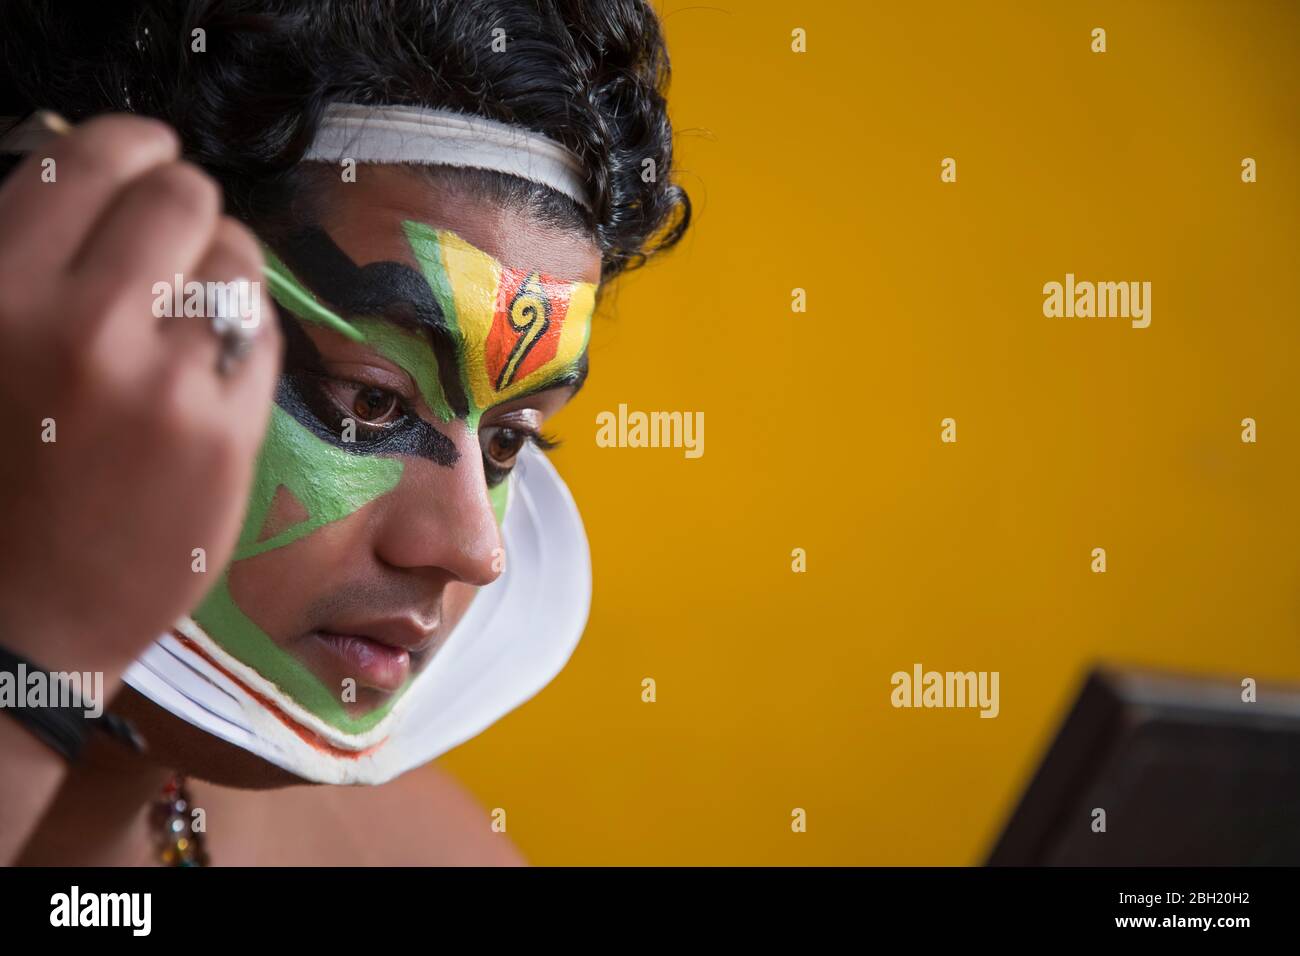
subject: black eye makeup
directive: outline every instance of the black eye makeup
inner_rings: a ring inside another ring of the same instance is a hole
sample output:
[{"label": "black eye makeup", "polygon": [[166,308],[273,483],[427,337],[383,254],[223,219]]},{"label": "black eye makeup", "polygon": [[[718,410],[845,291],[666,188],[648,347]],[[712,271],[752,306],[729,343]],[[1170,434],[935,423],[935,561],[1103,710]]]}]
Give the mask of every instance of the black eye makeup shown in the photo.
[{"label": "black eye makeup", "polygon": [[445,467],[452,467],[461,458],[454,442],[416,414],[410,401],[375,381],[366,382],[330,374],[317,347],[295,320],[281,321],[286,343],[284,366],[277,386],[276,404],[318,438],[346,452],[361,455],[409,455],[424,458]]},{"label": "black eye makeup", "polygon": [[[410,382],[392,373],[372,368],[358,357],[336,368],[336,362],[327,364],[311,339],[291,321],[286,329],[288,345],[285,364],[277,392],[277,403],[312,433],[333,446],[357,455],[414,455],[450,467],[461,458],[454,442],[419,414]],[[480,425],[478,435],[486,484],[490,489],[499,485],[513,472],[519,453],[530,443],[546,452],[558,446],[558,441],[539,431],[546,414],[530,406],[488,416],[489,421]]]},{"label": "black eye makeup", "polygon": [[390,390],[371,384],[339,378],[317,376],[313,387],[319,390],[323,405],[328,400],[334,408],[323,407],[321,411],[323,420],[340,431],[351,421],[358,437],[364,435],[367,440],[379,439],[415,415],[404,399]]},{"label": "black eye makeup", "polygon": [[[278,403],[315,434],[334,445],[357,454],[414,454],[444,463],[451,454],[459,458],[452,441],[419,416],[404,397],[374,384],[334,377],[318,372],[300,372],[282,376]],[[509,477],[524,446],[531,444],[547,452],[559,446],[559,440],[540,433],[540,415],[531,409],[515,412],[494,423],[481,425],[478,435],[487,487],[496,487]]]},{"label": "black eye makeup", "polygon": [[381,387],[318,373],[300,373],[282,375],[276,402],[317,436],[337,447],[355,454],[405,454],[423,457],[449,466],[460,458],[453,442],[417,414],[402,397]]}]

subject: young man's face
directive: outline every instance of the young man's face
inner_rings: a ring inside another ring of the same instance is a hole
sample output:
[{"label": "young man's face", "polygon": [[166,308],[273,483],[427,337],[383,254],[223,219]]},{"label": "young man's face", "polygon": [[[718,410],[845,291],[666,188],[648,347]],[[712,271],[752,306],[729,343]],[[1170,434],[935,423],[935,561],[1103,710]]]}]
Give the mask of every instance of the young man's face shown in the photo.
[{"label": "young man's face", "polygon": [[524,444],[572,396],[583,376],[600,259],[596,245],[582,237],[433,185],[416,172],[394,167],[362,167],[355,183],[335,183],[319,205],[325,216],[277,246],[291,286],[276,293],[291,318],[284,370],[236,558],[194,617],[215,641],[317,717],[345,733],[362,733],[380,720],[461,619],[477,588],[496,579],[505,559],[498,525],[506,503],[507,476]]}]

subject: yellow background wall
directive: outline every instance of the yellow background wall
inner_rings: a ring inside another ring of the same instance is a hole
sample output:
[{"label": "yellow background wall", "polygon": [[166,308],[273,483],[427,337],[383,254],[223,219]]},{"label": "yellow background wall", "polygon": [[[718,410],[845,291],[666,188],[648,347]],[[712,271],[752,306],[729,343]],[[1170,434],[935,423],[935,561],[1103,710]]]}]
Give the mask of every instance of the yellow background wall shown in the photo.
[{"label": "yellow background wall", "polygon": [[[1300,680],[1297,349],[1300,345],[1300,5],[1287,2],[965,3],[727,2],[705,6],[677,0],[662,5],[675,71],[671,98],[682,181],[696,201],[697,223],[679,250],[622,281],[597,322],[588,387],[553,424],[566,443],[554,456],[586,515],[596,576],[591,623],[570,665],[540,696],[442,760],[487,806],[507,809],[510,837],[539,864],[978,864],[1094,660],[1276,681]],[[890,674],[918,662],[937,670],[999,670],[1002,714],[891,708]],[[688,461],[680,450],[597,448],[595,415],[618,408],[705,411],[705,456]],[[1042,285],[1070,272],[1080,280],[1152,282],[1152,321],[1044,318]],[[940,419],[957,419],[958,443],[940,443]],[[1107,548],[1108,573],[1090,572],[1092,548]],[[940,160],[957,159],[958,182],[940,183]],[[1240,420],[1257,419],[1259,443],[1242,443]],[[807,809],[808,832],[791,833],[791,808]],[[791,314],[792,288],[807,289],[807,314]],[[807,29],[807,54],[790,52],[792,28]],[[808,572],[791,573],[792,548],[807,548]],[[1091,53],[1091,29],[1106,28],[1108,52]],[[1258,183],[1240,181],[1245,156],[1258,160]],[[657,680],[658,702],[641,702],[642,678]]]}]

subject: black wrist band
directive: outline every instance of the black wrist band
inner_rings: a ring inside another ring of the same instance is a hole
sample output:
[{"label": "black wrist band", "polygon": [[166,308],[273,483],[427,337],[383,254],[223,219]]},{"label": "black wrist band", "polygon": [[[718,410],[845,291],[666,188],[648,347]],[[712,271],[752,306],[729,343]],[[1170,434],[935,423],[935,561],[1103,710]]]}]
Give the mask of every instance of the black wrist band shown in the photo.
[{"label": "black wrist band", "polygon": [[[31,733],[70,762],[77,761],[91,729],[100,729],[119,739],[138,752],[144,751],[144,743],[129,722],[115,715],[103,713],[97,718],[88,717],[84,711],[93,703],[88,699],[73,702],[66,707],[47,702],[33,706],[27,700],[27,677],[39,672],[51,693],[56,685],[54,674],[0,646],[0,682],[13,681],[7,691],[0,683],[0,710],[21,724]],[[94,702],[102,708],[106,702]]]}]

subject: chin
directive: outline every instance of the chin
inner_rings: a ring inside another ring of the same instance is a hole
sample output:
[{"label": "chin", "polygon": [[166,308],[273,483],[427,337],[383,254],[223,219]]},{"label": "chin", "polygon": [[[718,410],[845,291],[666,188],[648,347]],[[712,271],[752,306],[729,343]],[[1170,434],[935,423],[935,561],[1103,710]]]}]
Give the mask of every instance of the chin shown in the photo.
[{"label": "chin", "polygon": [[[193,618],[178,620],[170,634],[163,635],[136,664],[176,689],[183,684],[204,695],[204,705],[182,690],[188,700],[178,719],[162,722],[145,716],[138,727],[152,746],[176,767],[198,777],[224,782],[198,766],[199,755],[223,772],[229,764],[241,768],[272,762],[288,771],[274,775],[272,786],[304,780],[318,783],[370,785],[385,783],[409,769],[402,747],[392,745],[393,733],[415,696],[416,677],[376,707],[358,714],[348,709],[351,704],[335,700],[301,658],[281,652],[279,657],[293,662],[288,677],[297,680],[301,672],[312,674],[304,686],[298,687],[275,670],[282,662],[272,659],[266,672],[235,656],[224,644],[216,642]],[[230,722],[247,734],[249,743],[224,744],[224,722]],[[153,699],[147,680],[142,692]],[[256,780],[266,776],[259,772],[249,774]],[[302,689],[309,692],[304,699],[297,695]],[[161,707],[171,708],[165,696]],[[194,728],[183,721],[192,717]],[[129,676],[127,683],[139,687]]]}]

